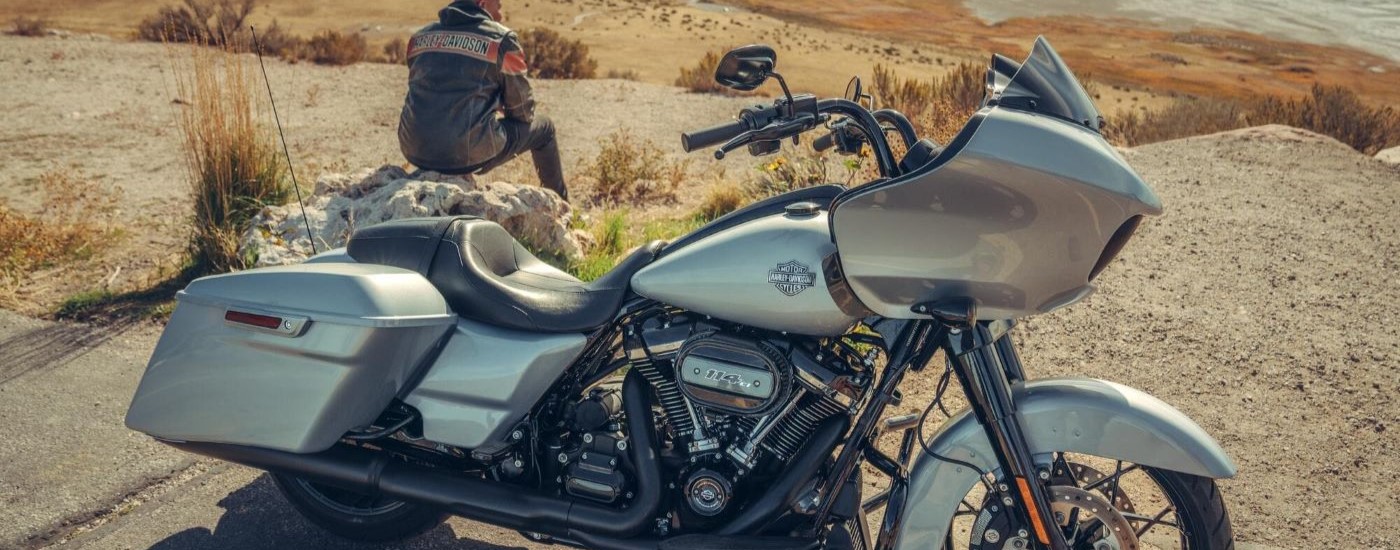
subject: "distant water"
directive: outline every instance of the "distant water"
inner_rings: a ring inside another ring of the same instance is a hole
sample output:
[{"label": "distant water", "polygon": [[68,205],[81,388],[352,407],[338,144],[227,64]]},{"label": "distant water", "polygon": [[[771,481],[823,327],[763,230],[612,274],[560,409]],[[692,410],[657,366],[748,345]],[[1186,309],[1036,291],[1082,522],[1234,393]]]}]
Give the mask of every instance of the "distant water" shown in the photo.
[{"label": "distant water", "polygon": [[1093,15],[1130,18],[1158,23],[1168,28],[1188,28],[1194,25],[1213,26],[1254,32],[1275,37],[1320,44],[1342,44],[1379,54],[1400,62],[1400,0],[1154,0],[963,0],[983,20],[995,22],[1018,16],[1057,15]]}]

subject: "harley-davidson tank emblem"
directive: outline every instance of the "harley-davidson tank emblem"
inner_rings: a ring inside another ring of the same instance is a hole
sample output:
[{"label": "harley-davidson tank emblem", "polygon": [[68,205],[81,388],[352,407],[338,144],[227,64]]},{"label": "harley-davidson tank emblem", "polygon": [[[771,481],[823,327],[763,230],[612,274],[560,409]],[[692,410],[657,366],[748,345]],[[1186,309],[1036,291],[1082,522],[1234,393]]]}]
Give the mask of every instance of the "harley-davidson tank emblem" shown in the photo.
[{"label": "harley-davidson tank emblem", "polygon": [[776,268],[768,273],[768,281],[787,296],[794,296],[814,285],[815,275],[808,266],[795,260],[778,264]]}]

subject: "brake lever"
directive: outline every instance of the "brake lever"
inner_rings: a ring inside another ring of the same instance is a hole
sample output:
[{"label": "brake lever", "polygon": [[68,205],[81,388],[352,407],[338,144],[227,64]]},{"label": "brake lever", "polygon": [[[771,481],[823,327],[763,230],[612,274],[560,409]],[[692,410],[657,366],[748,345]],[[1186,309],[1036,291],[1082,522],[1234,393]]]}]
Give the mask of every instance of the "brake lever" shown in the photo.
[{"label": "brake lever", "polygon": [[785,122],[773,123],[760,129],[747,132],[730,140],[718,148],[715,152],[715,158],[722,161],[730,151],[754,141],[770,141],[781,140],[791,136],[795,136],[815,125],[818,119],[813,114],[803,113],[793,119]]}]

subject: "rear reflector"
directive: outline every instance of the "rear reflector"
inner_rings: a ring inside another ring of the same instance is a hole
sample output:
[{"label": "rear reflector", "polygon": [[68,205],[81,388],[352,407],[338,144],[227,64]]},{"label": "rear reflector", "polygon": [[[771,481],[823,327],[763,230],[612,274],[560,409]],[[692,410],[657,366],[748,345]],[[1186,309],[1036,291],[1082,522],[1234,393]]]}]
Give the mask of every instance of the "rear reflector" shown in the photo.
[{"label": "rear reflector", "polygon": [[277,317],[269,316],[231,310],[225,313],[225,320],[229,322],[248,325],[261,328],[275,330],[281,327],[283,319]]}]

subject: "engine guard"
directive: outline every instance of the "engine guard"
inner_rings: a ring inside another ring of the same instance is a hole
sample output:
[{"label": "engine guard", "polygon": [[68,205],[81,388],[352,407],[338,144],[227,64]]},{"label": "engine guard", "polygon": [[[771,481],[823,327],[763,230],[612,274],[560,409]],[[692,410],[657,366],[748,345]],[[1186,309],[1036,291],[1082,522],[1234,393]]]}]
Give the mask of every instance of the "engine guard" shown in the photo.
[{"label": "engine guard", "polygon": [[[1147,466],[1212,478],[1230,478],[1236,474],[1236,466],[1216,440],[1183,413],[1159,399],[1131,387],[1100,380],[1076,377],[1037,380],[1015,385],[1012,391],[1022,427],[1032,451],[1039,455],[1062,451],[1127,461]],[[921,452],[911,470],[908,496],[903,507],[896,545],[899,550],[941,547],[959,503],[983,473],[997,468],[992,448],[983,429],[969,411],[963,411],[947,421],[929,443],[929,447],[940,455],[976,465],[980,471],[942,461]]]}]

